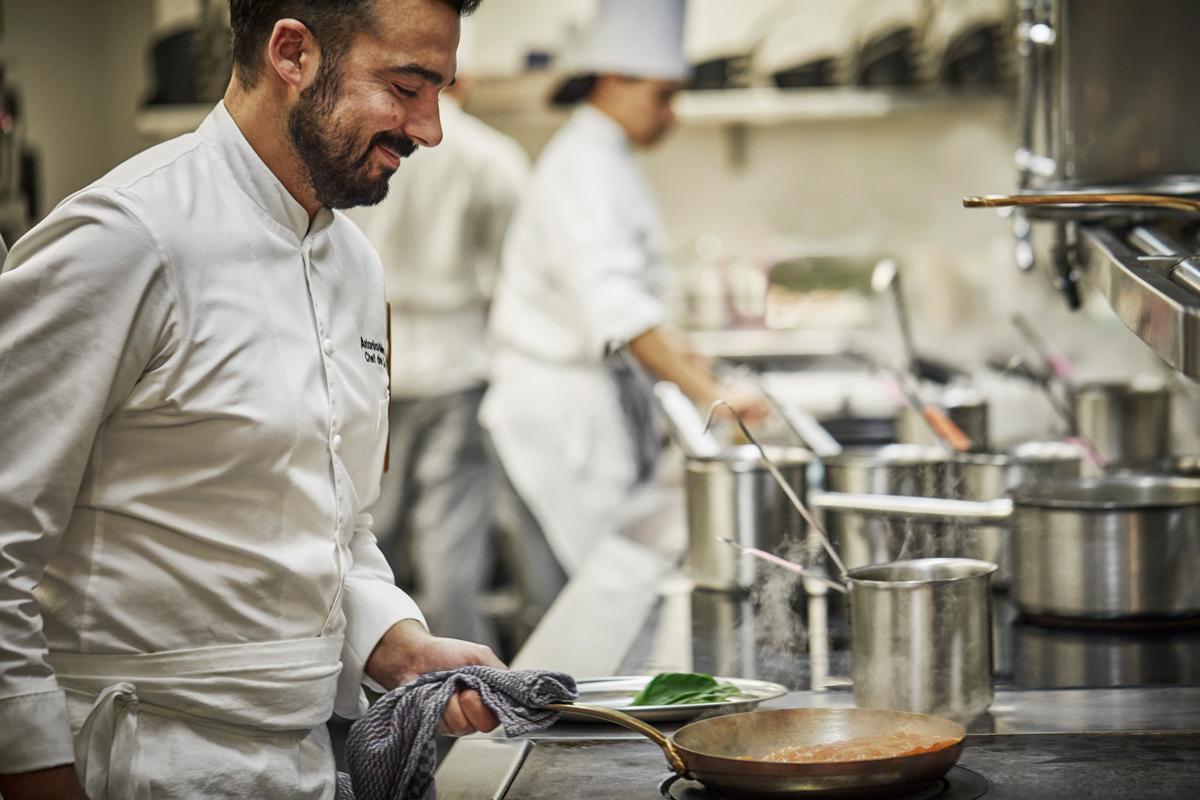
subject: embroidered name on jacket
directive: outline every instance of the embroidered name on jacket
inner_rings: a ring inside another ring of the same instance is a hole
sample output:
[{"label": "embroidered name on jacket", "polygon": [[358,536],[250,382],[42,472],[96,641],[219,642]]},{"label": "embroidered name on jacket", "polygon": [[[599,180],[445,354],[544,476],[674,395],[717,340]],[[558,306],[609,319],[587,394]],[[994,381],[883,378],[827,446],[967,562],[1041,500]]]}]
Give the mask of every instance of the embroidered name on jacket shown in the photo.
[{"label": "embroidered name on jacket", "polygon": [[386,365],[386,354],[384,345],[378,342],[360,337],[360,343],[367,363],[382,365]]}]

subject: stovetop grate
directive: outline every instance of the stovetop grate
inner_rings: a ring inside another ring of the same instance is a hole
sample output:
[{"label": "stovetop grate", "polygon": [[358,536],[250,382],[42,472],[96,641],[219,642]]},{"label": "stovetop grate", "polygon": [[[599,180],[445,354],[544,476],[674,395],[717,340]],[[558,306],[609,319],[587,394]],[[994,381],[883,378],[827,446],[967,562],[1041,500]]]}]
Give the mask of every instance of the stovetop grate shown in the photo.
[{"label": "stovetop grate", "polygon": [[[973,770],[956,765],[941,779],[925,787],[901,793],[884,792],[874,796],[882,800],[976,800],[986,794],[991,785],[984,776]],[[721,797],[695,782],[681,780],[679,775],[671,775],[664,780],[660,786],[661,795],[668,800],[721,800]],[[837,797],[833,794],[821,794],[813,797]],[[862,793],[855,793],[855,797],[861,797]]]}]

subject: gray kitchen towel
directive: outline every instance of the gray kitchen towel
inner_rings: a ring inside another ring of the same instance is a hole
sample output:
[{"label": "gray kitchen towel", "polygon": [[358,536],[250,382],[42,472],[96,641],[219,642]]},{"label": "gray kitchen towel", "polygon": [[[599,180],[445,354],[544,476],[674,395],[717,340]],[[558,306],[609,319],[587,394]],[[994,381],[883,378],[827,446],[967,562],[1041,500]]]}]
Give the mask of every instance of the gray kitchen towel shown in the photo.
[{"label": "gray kitchen towel", "polygon": [[558,713],[544,708],[547,703],[573,701],[578,695],[574,679],[568,674],[538,670],[511,671],[474,665],[460,669],[428,674],[385,694],[351,728],[344,748],[349,774],[338,773],[338,800],[421,800],[431,784],[436,763],[435,729],[452,695],[460,689],[475,689],[499,720],[507,736],[519,736],[547,728],[558,720]]}]

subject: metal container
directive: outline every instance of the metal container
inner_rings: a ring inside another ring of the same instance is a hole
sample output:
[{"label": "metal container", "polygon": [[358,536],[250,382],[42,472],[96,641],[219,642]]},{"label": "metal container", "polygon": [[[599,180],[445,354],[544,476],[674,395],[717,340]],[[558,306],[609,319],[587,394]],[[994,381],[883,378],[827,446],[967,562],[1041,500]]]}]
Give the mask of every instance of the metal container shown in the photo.
[{"label": "metal container", "polygon": [[967,722],[986,711],[994,698],[990,582],[996,564],[970,559],[922,559],[856,568],[848,573],[854,703],[860,707],[911,711]]},{"label": "metal container", "polygon": [[1086,440],[1113,465],[1124,466],[1144,465],[1166,458],[1170,453],[1170,416],[1171,396],[1168,387],[1157,381],[1135,382],[1101,382],[1081,385],[1072,394],[1071,399],[1078,435]]},{"label": "metal container", "polygon": [[[943,395],[939,404],[946,412],[951,421],[955,423],[972,442],[971,452],[983,452],[989,449],[989,403],[985,396],[976,391],[968,389],[949,389]],[[897,438],[899,442],[929,446],[939,445],[939,441],[919,411],[907,404],[897,408]]]},{"label": "metal container", "polygon": [[1014,598],[1029,615],[1087,620],[1123,620],[1200,615],[1200,480],[1159,476],[1123,476],[1110,478],[1055,482],[1019,487],[1014,492]]},{"label": "metal container", "polygon": [[[689,563],[691,575],[698,587],[731,591],[751,586],[763,565],[752,556],[739,554],[734,548],[717,541],[716,536],[729,539],[745,546],[776,553],[784,542],[804,543],[807,526],[769,472],[756,447],[747,444],[711,457],[687,458],[685,464],[685,486],[689,540]],[[813,457],[809,451],[796,447],[776,447],[767,445],[764,449],[791,488],[801,500],[807,497],[807,472]]]},{"label": "metal container", "polygon": [[[1006,497],[1013,488],[1021,484],[1080,477],[1085,451],[1074,445],[1055,442],[1034,442],[1020,445],[1008,454],[957,453],[953,456],[949,468],[949,499],[976,501],[988,501]],[[1009,524],[995,525],[953,526],[941,540],[933,555],[979,559],[997,564],[998,570],[993,580],[993,587],[1002,588],[1009,586],[1012,574],[1011,534]]]},{"label": "metal container", "polygon": [[[824,459],[824,484],[827,491],[868,494],[938,497],[945,496],[949,455],[940,449],[915,445],[899,444],[873,448],[847,448],[841,455]],[[848,512],[828,511],[825,518],[826,531],[848,568],[893,561],[900,557],[905,544],[922,546],[936,538],[941,523],[931,522],[913,523]]]}]

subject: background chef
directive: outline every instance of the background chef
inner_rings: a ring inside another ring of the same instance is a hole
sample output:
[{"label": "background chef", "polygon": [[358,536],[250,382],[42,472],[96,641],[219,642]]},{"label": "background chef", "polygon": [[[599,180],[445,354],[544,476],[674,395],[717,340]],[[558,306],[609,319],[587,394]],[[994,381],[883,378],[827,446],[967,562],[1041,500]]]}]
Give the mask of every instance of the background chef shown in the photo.
[{"label": "background chef", "polygon": [[472,30],[469,19],[463,21],[455,84],[442,92],[440,105],[443,140],[437,148],[418,151],[391,180],[388,198],[376,206],[354,209],[349,213],[380,254],[391,311],[392,338],[390,430],[390,468],[384,477],[380,497],[371,509],[379,542],[401,585],[416,587],[418,600],[433,633],[496,646],[496,633],[481,611],[481,596],[492,571],[490,531],[493,514],[493,470],[478,417],[488,373],[487,314],[504,236],[529,172],[529,159],[519,144],[461,109],[471,88]]},{"label": "background chef", "polygon": [[[412,601],[395,587],[364,510],[377,495],[386,435],[387,376],[377,352],[387,338],[380,262],[356,227],[332,209],[379,201],[402,156],[441,140],[436,95],[454,76],[460,13],[476,5],[468,0],[232,0],[236,73],[224,99],[196,132],[148,150],[69,198],[13,247],[0,283],[0,434],[7,455],[0,466],[0,790],[7,800],[84,797],[76,771],[91,797],[332,798],[334,762],[324,723],[334,709],[351,717],[364,710],[363,680],[388,688],[435,669],[499,662],[486,647],[429,636]],[[454,700],[442,721],[454,733],[493,727],[496,720],[473,693]]]},{"label": "background chef", "polygon": [[662,330],[667,314],[663,299],[667,245],[658,209],[633,150],[658,143],[675,121],[669,104],[689,71],[682,53],[684,0],[602,0],[582,66],[585,103],[557,133],[539,157],[530,189],[517,210],[505,248],[490,326],[495,348],[492,377],[481,414],[509,478],[531,510],[562,567],[570,574],[599,537],[632,522],[645,506],[637,502],[638,490],[652,479],[659,450],[644,379],[606,355],[626,344],[640,365],[658,377],[675,383],[702,409],[721,396],[752,422],[768,413],[762,398],[723,387],[685,342]]}]

